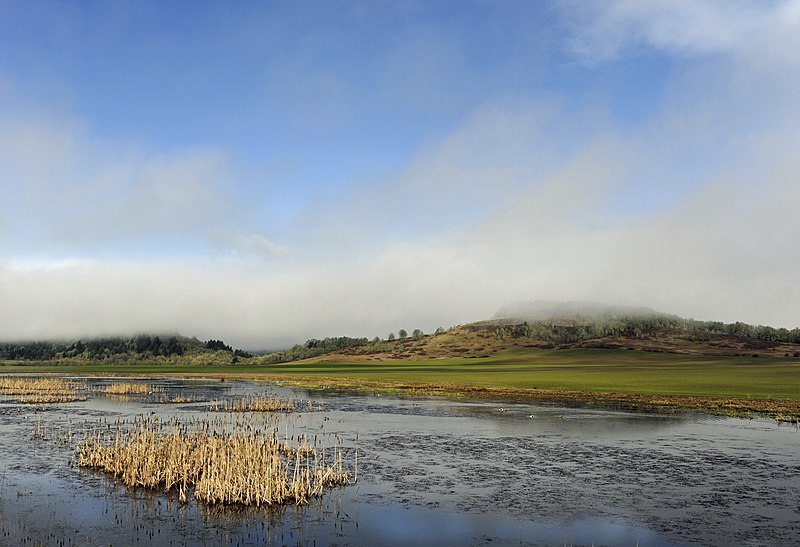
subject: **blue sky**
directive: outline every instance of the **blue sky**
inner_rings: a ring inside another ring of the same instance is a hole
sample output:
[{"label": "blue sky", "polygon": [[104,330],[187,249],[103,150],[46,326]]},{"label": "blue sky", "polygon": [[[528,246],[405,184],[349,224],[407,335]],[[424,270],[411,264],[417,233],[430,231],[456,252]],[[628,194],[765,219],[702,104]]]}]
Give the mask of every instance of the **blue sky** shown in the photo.
[{"label": "blue sky", "polygon": [[432,328],[484,318],[511,300],[576,299],[643,305],[694,317],[793,326],[800,324],[800,260],[792,250],[798,238],[798,109],[800,10],[799,2],[555,1],[545,2],[67,2],[0,1],[0,299],[0,327],[7,338],[75,336],[157,329],[222,338],[255,349],[329,335],[384,335],[402,328]]}]

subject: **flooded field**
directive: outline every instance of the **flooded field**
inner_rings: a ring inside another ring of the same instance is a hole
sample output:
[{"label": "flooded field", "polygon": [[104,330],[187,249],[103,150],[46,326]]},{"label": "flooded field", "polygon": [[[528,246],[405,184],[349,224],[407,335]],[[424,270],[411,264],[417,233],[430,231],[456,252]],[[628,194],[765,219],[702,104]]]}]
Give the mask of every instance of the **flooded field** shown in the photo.
[{"label": "flooded field", "polygon": [[[107,389],[113,379],[71,378],[87,396],[70,402],[28,403],[13,395],[0,395],[0,545],[8,545],[500,545],[793,545],[800,542],[800,430],[766,419],[743,420],[692,414],[667,415],[496,402],[397,398],[299,390],[255,382],[209,379],[135,380],[145,388]],[[268,397],[292,402],[292,410],[245,414],[280,432],[281,438],[315,437],[319,446],[339,446],[351,481],[301,505],[249,507],[205,505],[190,496],[183,503],[175,493],[126,487],[107,474],[77,466],[75,450],[87,431],[112,430],[143,418],[186,422],[232,415],[233,402]]]}]

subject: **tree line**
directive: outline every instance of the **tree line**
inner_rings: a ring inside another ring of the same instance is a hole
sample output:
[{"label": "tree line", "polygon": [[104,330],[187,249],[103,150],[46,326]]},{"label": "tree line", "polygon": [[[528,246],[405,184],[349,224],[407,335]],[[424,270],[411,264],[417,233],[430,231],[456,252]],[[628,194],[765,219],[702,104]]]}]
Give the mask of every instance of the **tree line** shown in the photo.
[{"label": "tree line", "polygon": [[144,334],[131,337],[112,337],[98,338],[68,342],[37,341],[31,342],[10,342],[0,343],[0,359],[13,360],[45,361],[63,359],[82,359],[95,360],[133,358],[138,359],[150,357],[164,357],[181,356],[187,353],[206,350],[230,352],[236,356],[251,357],[248,353],[239,350],[235,350],[220,340],[210,340],[204,344],[196,339],[177,336],[164,337]]},{"label": "tree line", "polygon": [[[377,336],[370,340],[365,337],[354,338],[345,336],[339,337],[327,337],[323,339],[310,339],[302,344],[298,344],[287,350],[270,353],[263,357],[263,363],[275,364],[311,358],[345,349],[370,345],[369,353],[378,353],[390,350],[393,346],[392,342],[401,341],[410,339],[417,340],[422,339],[425,335],[421,329],[414,329],[410,337],[405,329],[400,329],[397,336],[390,332],[385,341]],[[434,334],[441,334],[446,331],[440,326]]]},{"label": "tree line", "polygon": [[268,354],[264,358],[264,362],[274,364],[310,358],[318,356],[347,348],[362,346],[371,343],[366,337],[362,338],[343,337],[327,337],[321,340],[317,339],[309,339],[305,343],[295,345],[291,349]]},{"label": "tree line", "polygon": [[771,342],[779,342],[800,344],[800,328],[788,329],[760,325],[754,326],[742,322],[728,323],[716,321],[703,321],[665,314],[663,315],[601,318],[601,319],[575,317],[567,319],[557,319],[533,321],[510,325],[501,325],[494,328],[496,337],[502,338],[509,336],[541,339],[554,343],[574,343],[597,338],[614,337],[631,337],[638,338],[665,329],[673,329],[692,333],[698,340],[704,340],[713,335],[725,335]]}]

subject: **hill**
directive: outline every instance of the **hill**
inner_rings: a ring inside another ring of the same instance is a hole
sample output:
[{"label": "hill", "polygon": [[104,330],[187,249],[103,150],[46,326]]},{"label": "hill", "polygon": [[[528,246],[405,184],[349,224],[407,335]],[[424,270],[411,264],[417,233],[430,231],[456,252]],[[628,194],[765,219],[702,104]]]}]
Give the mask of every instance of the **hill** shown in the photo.
[{"label": "hill", "polygon": [[348,339],[351,343],[323,351],[319,340],[296,346],[293,350],[267,356],[267,362],[284,362],[303,359],[372,361],[491,357],[499,353],[532,349],[563,350],[569,349],[624,350],[692,355],[743,357],[800,357],[800,330],[749,325],[739,322],[728,324],[715,321],[700,321],[654,311],[648,308],[630,308],[581,303],[536,302],[502,308],[493,319],[438,330],[434,335],[419,335],[398,340]]}]

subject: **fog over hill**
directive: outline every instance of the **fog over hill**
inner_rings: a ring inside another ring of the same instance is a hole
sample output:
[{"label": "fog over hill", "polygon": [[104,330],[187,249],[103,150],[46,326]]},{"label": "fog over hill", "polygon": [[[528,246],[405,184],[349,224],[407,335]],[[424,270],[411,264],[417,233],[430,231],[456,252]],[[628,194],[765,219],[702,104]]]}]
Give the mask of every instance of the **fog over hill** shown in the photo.
[{"label": "fog over hill", "polygon": [[629,318],[660,316],[669,315],[654,310],[648,307],[610,305],[596,302],[536,300],[511,304],[504,306],[496,313],[495,318],[508,318],[539,321],[543,320],[580,317],[588,319]]}]

